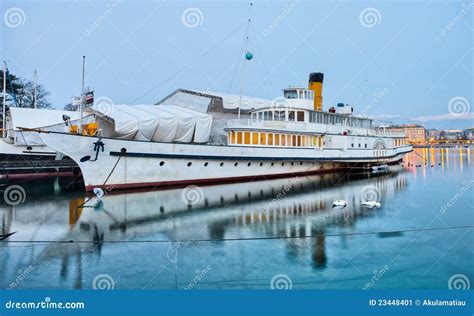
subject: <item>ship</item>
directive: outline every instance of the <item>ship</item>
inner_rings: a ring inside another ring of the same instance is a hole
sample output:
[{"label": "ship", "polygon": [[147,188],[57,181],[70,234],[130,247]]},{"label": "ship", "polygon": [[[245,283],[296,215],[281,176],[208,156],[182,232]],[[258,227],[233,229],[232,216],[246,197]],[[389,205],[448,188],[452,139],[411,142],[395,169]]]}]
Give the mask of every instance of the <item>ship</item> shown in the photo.
[{"label": "ship", "polygon": [[[310,73],[307,87],[293,86],[283,89],[283,96],[268,102],[258,102],[258,106],[243,107],[242,96],[230,105],[217,102],[201,103],[183,101],[178,104],[170,98],[158,104],[134,106],[126,105],[94,106],[90,109],[96,117],[96,121],[82,126],[72,125],[69,132],[35,129],[48,147],[73,159],[81,170],[86,191],[100,188],[110,191],[151,187],[158,188],[231,182],[240,182],[342,171],[376,168],[400,164],[405,154],[413,150],[402,132],[391,131],[377,125],[374,120],[354,115],[352,106],[340,103],[324,112],[322,94],[324,73]],[[213,121],[213,113],[221,113],[219,121],[225,118],[225,123],[222,127],[225,143],[213,142],[212,132],[217,120]],[[205,93],[196,92],[197,97],[204,97]]]}]

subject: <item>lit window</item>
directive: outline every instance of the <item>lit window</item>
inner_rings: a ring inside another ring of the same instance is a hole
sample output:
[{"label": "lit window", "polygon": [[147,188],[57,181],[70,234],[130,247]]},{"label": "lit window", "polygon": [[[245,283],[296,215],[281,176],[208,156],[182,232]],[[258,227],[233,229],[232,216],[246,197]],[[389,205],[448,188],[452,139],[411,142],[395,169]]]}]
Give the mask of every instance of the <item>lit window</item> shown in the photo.
[{"label": "lit window", "polygon": [[244,144],[250,144],[250,132],[244,132]]},{"label": "lit window", "polygon": [[243,143],[242,138],[242,134],[244,133],[240,132],[237,132],[237,144],[241,144]]},{"label": "lit window", "polygon": [[265,145],[267,144],[266,137],[267,139],[267,134],[265,133],[260,133],[260,143],[261,145]]},{"label": "lit window", "polygon": [[257,132],[253,132],[252,135],[252,144],[254,145],[258,145],[259,138],[259,134]]},{"label": "lit window", "polygon": [[274,134],[270,133],[268,135],[268,145],[270,145],[270,146],[274,145],[274,140],[273,142],[274,138]]}]

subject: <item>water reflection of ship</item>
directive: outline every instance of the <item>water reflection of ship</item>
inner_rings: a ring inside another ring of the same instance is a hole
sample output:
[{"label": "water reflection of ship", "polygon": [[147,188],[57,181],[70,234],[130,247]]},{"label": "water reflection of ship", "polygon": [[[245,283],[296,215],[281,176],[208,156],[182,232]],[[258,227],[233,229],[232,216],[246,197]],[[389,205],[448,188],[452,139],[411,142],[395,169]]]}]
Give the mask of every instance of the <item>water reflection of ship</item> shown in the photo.
[{"label": "water reflection of ship", "polygon": [[[391,199],[393,195],[407,185],[405,173],[392,173],[369,178],[365,175],[352,175],[343,177],[340,173],[251,183],[196,188],[199,199],[189,206],[181,189],[106,196],[100,208],[76,208],[84,201],[83,197],[71,200],[60,199],[32,205],[26,204],[2,213],[2,234],[14,230],[19,231],[11,240],[52,240],[61,242],[49,244],[35,260],[61,259],[60,276],[65,280],[72,265],[76,266],[75,287],[81,287],[83,253],[95,253],[99,259],[105,241],[132,240],[183,240],[206,239],[219,240],[239,237],[244,229],[247,237],[269,237],[286,236],[295,237],[286,240],[288,256],[299,256],[306,249],[312,248],[313,267],[324,267],[326,262],[325,231],[329,226],[352,226],[358,218],[372,215],[378,211],[365,209],[359,204],[364,194],[375,192],[383,203]],[[350,206],[344,209],[331,208],[332,201],[345,198]],[[40,229],[42,222],[47,219],[49,236]],[[69,207],[69,212],[57,211]],[[311,235],[317,238],[297,238]]]}]

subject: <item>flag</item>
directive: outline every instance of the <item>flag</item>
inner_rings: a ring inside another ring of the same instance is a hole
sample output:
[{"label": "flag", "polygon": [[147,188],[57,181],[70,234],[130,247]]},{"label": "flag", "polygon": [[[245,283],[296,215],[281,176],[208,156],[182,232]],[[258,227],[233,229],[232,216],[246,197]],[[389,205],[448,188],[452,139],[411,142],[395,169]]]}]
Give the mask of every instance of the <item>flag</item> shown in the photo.
[{"label": "flag", "polygon": [[85,93],[85,104],[88,105],[93,104],[94,102],[94,92],[92,91]]}]

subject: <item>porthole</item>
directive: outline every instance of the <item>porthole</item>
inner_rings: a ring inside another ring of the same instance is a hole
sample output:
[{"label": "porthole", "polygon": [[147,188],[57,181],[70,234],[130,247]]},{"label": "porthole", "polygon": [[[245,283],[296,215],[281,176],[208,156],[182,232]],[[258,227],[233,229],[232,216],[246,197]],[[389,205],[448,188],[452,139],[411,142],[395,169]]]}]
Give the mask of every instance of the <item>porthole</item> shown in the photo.
[{"label": "porthole", "polygon": [[293,164],[295,163],[291,162],[291,166],[295,165]]},{"label": "porthole", "polygon": [[220,166],[223,167],[224,165],[223,161],[222,163],[221,161]]},{"label": "porthole", "polygon": [[274,162],[272,162],[271,164],[272,168],[274,166]]},{"label": "porthole", "polygon": [[205,162],[204,165],[205,167],[208,166],[208,162]]},{"label": "porthole", "polygon": [[192,164],[192,162],[188,162],[187,165],[189,168]]},{"label": "porthole", "polygon": [[163,161],[161,161],[159,165],[162,166],[163,166],[165,162]]},{"label": "porthole", "polygon": [[234,165],[236,168],[238,166],[238,162],[235,162]]},{"label": "porthole", "polygon": [[261,168],[263,166],[263,162],[261,162],[260,165]]},{"label": "porthole", "polygon": [[300,166],[304,165],[303,164],[303,162],[300,162]]},{"label": "porthole", "polygon": [[284,163],[282,163],[281,166],[284,166]]},{"label": "porthole", "polygon": [[250,161],[248,164],[248,167],[252,166],[251,165]]}]

